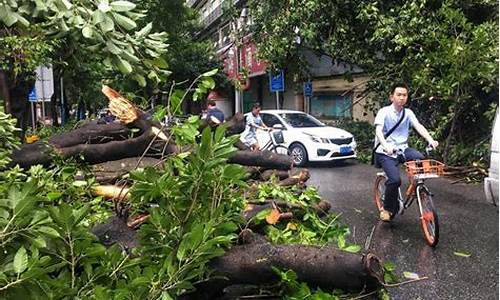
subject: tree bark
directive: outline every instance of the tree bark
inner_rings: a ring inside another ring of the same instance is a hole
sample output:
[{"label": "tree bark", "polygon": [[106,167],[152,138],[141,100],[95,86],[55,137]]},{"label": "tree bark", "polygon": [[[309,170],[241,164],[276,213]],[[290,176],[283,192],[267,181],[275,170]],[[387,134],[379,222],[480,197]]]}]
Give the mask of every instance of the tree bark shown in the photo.
[{"label": "tree bark", "polygon": [[0,99],[2,99],[4,103],[4,109],[5,113],[10,114],[11,112],[11,102],[8,82],[7,75],[4,71],[0,70]]},{"label": "tree bark", "polygon": [[[63,158],[72,157],[78,158],[82,157],[85,162],[92,164],[115,160],[124,158],[141,156],[155,137],[150,121],[140,119],[132,124],[141,129],[142,133],[139,136],[126,139],[123,134],[129,130],[122,124],[90,125],[82,128],[78,130],[56,136],[49,140],[48,145],[41,141],[31,144],[25,144],[11,155],[12,160],[8,167],[12,167],[18,164],[23,168],[28,168],[33,165],[40,164],[47,166],[51,163],[53,159],[52,154],[57,154]],[[166,147],[166,154],[178,152],[177,146],[170,142]]]},{"label": "tree bark", "polygon": [[244,150],[242,151],[238,151],[229,158],[229,162],[247,166],[260,166],[265,167],[270,169],[287,170],[291,169],[293,162],[292,158],[286,155],[277,154],[273,152],[269,151],[254,151]]},{"label": "tree bark", "polygon": [[320,247],[299,245],[274,245],[261,240],[254,240],[250,244],[238,245],[232,248],[223,256],[215,259],[211,264],[216,273],[225,276],[233,283],[265,284],[278,281],[278,275],[271,269],[274,267],[284,271],[293,270],[298,276],[298,280],[328,290],[336,288],[347,290],[360,290],[366,287],[375,288],[383,279],[383,269],[380,259],[372,254],[362,255],[344,252],[330,246],[326,247]]},{"label": "tree bark", "polygon": [[154,158],[148,157],[144,157],[139,161],[140,157],[134,157],[132,158],[128,158],[96,164],[91,166],[92,173],[96,177],[96,181],[100,183],[105,183],[112,184],[123,177],[125,175],[137,168],[154,167],[161,168],[161,160]]},{"label": "tree bark", "polygon": [[371,253],[360,255],[341,251],[331,246],[321,247],[298,245],[273,245],[255,235],[251,235],[243,239],[250,243],[234,246],[221,257],[215,259],[209,264],[214,270],[214,275],[220,275],[227,278],[226,285],[237,284],[268,284],[279,281],[279,277],[271,267],[277,268],[283,271],[292,270],[297,274],[299,281],[305,282],[312,287],[318,287],[330,291],[336,288],[352,291],[359,291],[365,289],[371,290],[377,288],[383,280],[384,271],[381,260]]}]

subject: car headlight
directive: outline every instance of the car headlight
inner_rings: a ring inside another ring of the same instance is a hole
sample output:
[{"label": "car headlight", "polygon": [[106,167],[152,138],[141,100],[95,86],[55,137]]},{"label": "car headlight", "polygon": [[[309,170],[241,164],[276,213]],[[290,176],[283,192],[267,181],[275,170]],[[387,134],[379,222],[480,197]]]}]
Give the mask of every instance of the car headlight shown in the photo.
[{"label": "car headlight", "polygon": [[325,138],[321,138],[316,136],[309,135],[309,137],[313,142],[320,143],[330,143],[329,139]]},{"label": "car headlight", "polygon": [[309,137],[313,142],[320,143],[321,141],[322,140],[318,137],[310,135]]}]

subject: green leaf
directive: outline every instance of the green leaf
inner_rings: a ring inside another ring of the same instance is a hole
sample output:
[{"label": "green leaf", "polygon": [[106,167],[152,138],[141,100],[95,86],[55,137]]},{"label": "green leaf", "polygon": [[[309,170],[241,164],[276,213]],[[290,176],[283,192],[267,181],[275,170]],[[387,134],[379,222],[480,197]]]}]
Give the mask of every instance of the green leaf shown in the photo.
[{"label": "green leaf", "polygon": [[418,274],[416,273],[404,271],[403,274],[403,275],[405,278],[413,280],[414,279],[418,279],[420,278]]},{"label": "green leaf", "polygon": [[5,210],[7,209],[0,208],[0,218],[6,220],[8,219],[10,215],[9,211]]},{"label": "green leaf", "polygon": [[6,12],[1,16],[3,16],[2,20],[8,28],[14,24],[18,21],[18,17],[17,19],[18,14],[13,12],[8,9],[7,8],[7,12]]},{"label": "green leaf", "polygon": [[139,85],[139,86],[144,87],[148,84],[147,83],[145,77],[139,74],[135,74],[133,77],[135,81],[136,80]]},{"label": "green leaf", "polygon": [[135,36],[139,38],[147,36],[151,31],[152,29],[152,22],[150,22],[143,28],[135,33]]},{"label": "green leaf", "polygon": [[70,10],[72,8],[72,4],[69,1],[65,0],[60,0],[63,5],[66,9],[66,10]]},{"label": "green leaf", "polygon": [[102,22],[103,22],[106,16],[106,15],[99,10],[97,10],[92,13],[92,21],[93,25],[97,25]]},{"label": "green leaf", "polygon": [[213,78],[209,77],[205,78],[204,78],[201,83],[204,88],[209,89],[213,89],[215,86],[215,82]]},{"label": "green leaf", "polygon": [[81,180],[75,180],[72,184],[73,186],[78,187],[83,187],[87,185],[88,184],[87,181]]},{"label": "green leaf", "polygon": [[209,77],[214,75],[217,74],[218,70],[219,69],[213,69],[213,70],[206,72],[201,75],[203,77]]},{"label": "green leaf", "polygon": [[164,58],[160,57],[157,57],[152,60],[153,65],[159,68],[167,68],[168,66],[168,64]]},{"label": "green leaf", "polygon": [[362,248],[358,245],[352,244],[354,245],[350,245],[342,249],[342,250],[347,252],[356,253],[360,251],[361,249]]},{"label": "green leaf", "polygon": [[116,67],[124,74],[129,74],[133,71],[132,67],[129,62],[118,57],[113,60],[115,64]]},{"label": "green leaf", "polygon": [[82,35],[86,38],[91,38],[93,34],[93,31],[91,26],[84,26],[82,30]]},{"label": "green leaf", "polygon": [[471,256],[471,254],[470,253],[462,252],[455,251],[454,254],[455,255],[461,257],[465,257],[467,258]]},{"label": "green leaf", "polygon": [[387,261],[386,261],[383,266],[384,266],[384,269],[390,272],[391,272],[395,271],[396,267],[396,266],[393,262]]},{"label": "green leaf", "polygon": [[103,22],[100,22],[99,25],[102,30],[106,33],[114,30],[114,24],[113,19],[105,15],[104,14]]},{"label": "green leaf", "polygon": [[88,214],[90,210],[90,204],[85,204],[84,206],[79,209],[75,211],[74,209],[73,213],[75,218],[74,223],[75,224],[79,224]]},{"label": "green leaf", "polygon": [[138,26],[137,25],[132,19],[117,13],[114,13],[112,14],[115,20],[119,25],[127,30],[131,30]]},{"label": "green leaf", "polygon": [[121,12],[129,11],[134,9],[136,6],[135,4],[128,1],[113,1],[115,2],[111,2],[110,5],[114,11]]},{"label": "green leaf", "polygon": [[161,300],[173,300],[173,299],[168,292],[164,291],[165,292],[162,292],[161,296]]},{"label": "green leaf", "polygon": [[28,257],[26,249],[22,246],[21,246],[16,253],[14,257],[13,266],[14,271],[18,274],[19,274],[26,270],[26,269],[28,265]]},{"label": "green leaf", "polygon": [[47,244],[44,238],[40,237],[38,237],[36,238],[32,240],[31,240],[34,245],[38,248],[46,248],[47,246]]},{"label": "green leaf", "polygon": [[50,192],[47,194],[47,198],[52,201],[56,200],[60,198],[61,198],[62,194],[63,193],[57,192]]},{"label": "green leaf", "polygon": [[43,226],[39,228],[38,227],[37,231],[46,235],[50,237],[55,238],[60,237],[60,235],[58,232],[58,231],[51,227],[47,226]]}]

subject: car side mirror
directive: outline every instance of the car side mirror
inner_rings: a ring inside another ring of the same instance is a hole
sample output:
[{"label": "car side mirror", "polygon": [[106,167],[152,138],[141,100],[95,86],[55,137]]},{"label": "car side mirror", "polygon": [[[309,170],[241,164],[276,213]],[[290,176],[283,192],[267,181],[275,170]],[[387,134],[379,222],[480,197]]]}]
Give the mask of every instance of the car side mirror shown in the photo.
[{"label": "car side mirror", "polygon": [[271,127],[274,129],[282,130],[286,130],[286,128],[281,124],[275,124]]}]

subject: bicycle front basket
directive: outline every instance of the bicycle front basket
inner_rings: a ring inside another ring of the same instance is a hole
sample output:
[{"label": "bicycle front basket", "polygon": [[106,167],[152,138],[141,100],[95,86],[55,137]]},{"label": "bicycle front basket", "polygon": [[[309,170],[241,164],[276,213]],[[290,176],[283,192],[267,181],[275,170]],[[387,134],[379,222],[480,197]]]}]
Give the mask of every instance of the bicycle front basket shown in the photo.
[{"label": "bicycle front basket", "polygon": [[277,144],[281,144],[284,143],[284,139],[282,131],[275,131],[277,132],[273,132],[273,136],[275,141]]},{"label": "bicycle front basket", "polygon": [[407,174],[411,177],[422,178],[426,178],[439,177],[444,175],[444,169],[445,165],[438,161],[430,159],[425,160],[411,161],[405,163]]}]

